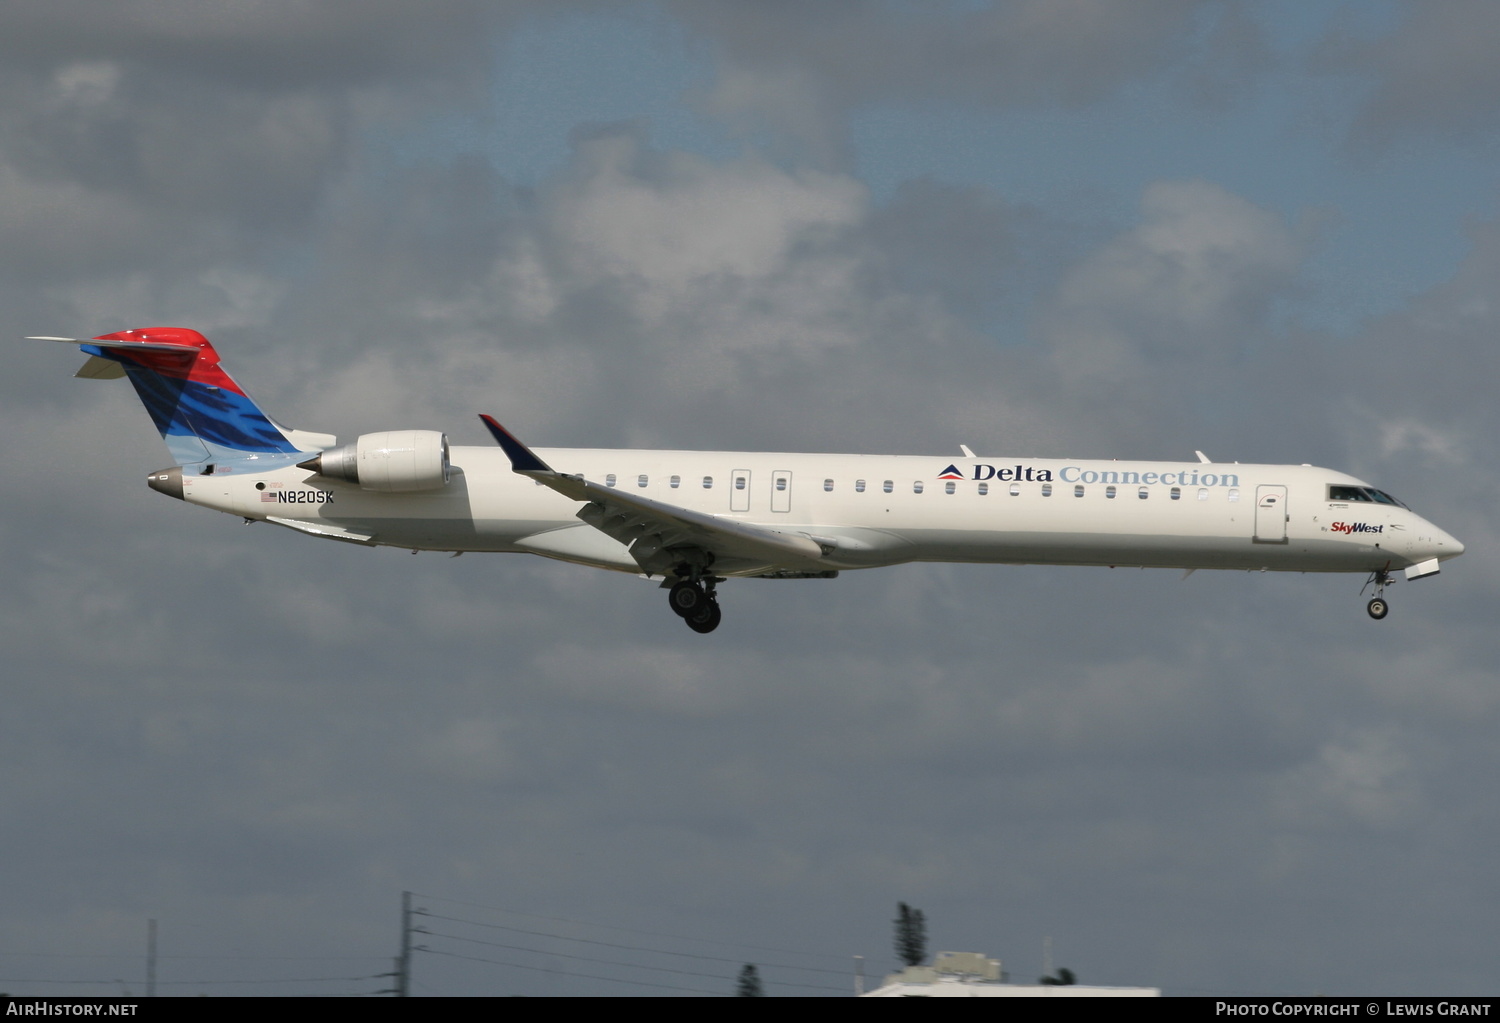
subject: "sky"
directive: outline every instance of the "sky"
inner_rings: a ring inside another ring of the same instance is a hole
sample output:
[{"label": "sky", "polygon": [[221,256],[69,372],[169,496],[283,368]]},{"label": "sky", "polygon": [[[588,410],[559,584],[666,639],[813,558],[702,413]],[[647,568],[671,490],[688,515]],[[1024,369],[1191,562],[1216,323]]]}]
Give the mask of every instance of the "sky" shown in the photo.
[{"label": "sky", "polygon": [[[1156,986],[1173,995],[1494,994],[1500,778],[1496,547],[1500,113],[1500,7],[1484,2],[1137,0],[930,2],[327,0],[11,0],[0,14],[0,297],[8,369],[0,377],[0,609],[7,711],[0,723],[7,884],[0,898],[0,990],[18,994],[143,994],[148,920],[157,920],[161,994],[371,994],[389,987],[403,891],[417,892],[413,995],[728,995],[742,963],[757,962],[769,995],[839,995],[890,970],[897,902],[924,910],[932,949],[984,952],[1022,982],[1064,965],[1086,983]],[[154,325],[201,329],[269,412],[296,427],[339,434],[438,428],[458,444],[488,444],[475,413],[491,412],[533,445],[986,455],[1313,463],[1352,473],[1394,494],[1468,545],[1436,580],[1392,587],[1389,619],[1368,620],[1356,577],[918,564],[813,581],[736,581],[721,587],[725,624],[709,637],[684,630],[651,582],[523,556],[420,554],[326,543],[170,501],[143,484],[170,459],[128,386],[72,379],[78,352],[25,335],[85,336]]]}]

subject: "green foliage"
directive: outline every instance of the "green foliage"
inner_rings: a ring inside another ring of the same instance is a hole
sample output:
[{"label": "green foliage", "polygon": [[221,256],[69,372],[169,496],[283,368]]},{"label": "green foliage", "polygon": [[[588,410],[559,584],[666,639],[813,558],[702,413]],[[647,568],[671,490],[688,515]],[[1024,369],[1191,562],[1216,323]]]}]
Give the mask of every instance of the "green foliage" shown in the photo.
[{"label": "green foliage", "polygon": [[736,997],[764,997],[764,992],[757,968],[754,964],[745,964],[738,976],[736,991]]},{"label": "green foliage", "polygon": [[894,945],[897,959],[907,966],[920,965],[927,957],[927,939],[924,913],[920,910],[914,909],[902,901],[898,906],[898,915],[894,922]]}]

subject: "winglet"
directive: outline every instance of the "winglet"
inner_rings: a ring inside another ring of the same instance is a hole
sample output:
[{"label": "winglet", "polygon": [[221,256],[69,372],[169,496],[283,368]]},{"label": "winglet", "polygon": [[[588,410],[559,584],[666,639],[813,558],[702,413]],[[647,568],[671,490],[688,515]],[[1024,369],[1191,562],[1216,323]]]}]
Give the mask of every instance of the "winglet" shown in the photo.
[{"label": "winglet", "polygon": [[513,471],[524,474],[541,473],[554,474],[554,470],[539,458],[492,417],[485,414],[480,414],[481,419],[511,461]]}]

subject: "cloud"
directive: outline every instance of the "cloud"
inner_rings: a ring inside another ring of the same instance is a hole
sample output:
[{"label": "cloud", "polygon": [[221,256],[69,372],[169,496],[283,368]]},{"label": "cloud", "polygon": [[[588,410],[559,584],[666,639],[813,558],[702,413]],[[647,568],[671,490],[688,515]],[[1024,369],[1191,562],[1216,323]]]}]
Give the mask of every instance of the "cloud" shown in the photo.
[{"label": "cloud", "polygon": [[[1206,181],[1153,183],[1142,196],[1141,223],[1092,254],[1061,281],[1043,327],[1072,373],[1095,373],[1110,379],[1170,359],[1197,359],[1230,354],[1257,332],[1264,331],[1274,302],[1292,288],[1307,247],[1281,217]],[[1133,357],[1151,361],[1132,365]]]},{"label": "cloud", "polygon": [[0,47],[10,65],[31,69],[67,62],[127,61],[135,71],[201,79],[233,80],[257,89],[300,91],[332,83],[390,81],[393,76],[425,77],[479,64],[488,33],[537,6],[520,0],[498,5],[471,0],[439,0],[418,5],[400,0],[260,0],[232,5],[195,3],[190,0],[127,0],[101,8],[82,0],[18,0],[6,7],[7,32]]},{"label": "cloud", "polygon": [[1281,790],[1276,798],[1282,813],[1295,817],[1300,824],[1330,825],[1332,819],[1349,818],[1363,825],[1386,828],[1398,825],[1410,816],[1421,798],[1421,790],[1412,775],[1413,759],[1405,751],[1400,737],[1385,729],[1361,731],[1324,744],[1318,751],[1314,760],[1289,772],[1279,786]]},{"label": "cloud", "polygon": [[1496,127],[1500,100],[1500,71],[1492,58],[1500,39],[1500,10],[1483,0],[1453,0],[1438,4],[1402,4],[1400,21],[1390,30],[1373,38],[1357,30],[1357,22],[1347,14],[1336,22],[1313,64],[1315,70],[1328,74],[1350,75],[1368,82],[1369,90],[1349,130],[1354,141],[1383,147],[1403,138],[1434,138],[1456,141],[1472,141]]},{"label": "cloud", "polygon": [[1100,0],[1034,0],[981,6],[952,4],[917,15],[894,4],[875,8],[854,2],[796,6],[795,26],[788,24],[788,5],[693,2],[672,4],[673,13],[720,48],[722,63],[714,82],[701,101],[708,112],[748,132],[769,128],[797,141],[804,153],[828,167],[844,163],[849,112],[870,103],[926,104],[939,103],[1000,107],[1029,104],[1075,106],[1095,102],[1124,84],[1156,73],[1187,43],[1206,4],[1190,0],[1124,4]]}]

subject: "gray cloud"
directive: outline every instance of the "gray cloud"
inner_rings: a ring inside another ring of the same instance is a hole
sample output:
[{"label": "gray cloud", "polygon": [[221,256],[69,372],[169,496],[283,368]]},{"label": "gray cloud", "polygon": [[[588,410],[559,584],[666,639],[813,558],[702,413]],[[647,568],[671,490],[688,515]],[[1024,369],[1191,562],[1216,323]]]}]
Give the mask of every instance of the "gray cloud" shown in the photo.
[{"label": "gray cloud", "polygon": [[1372,38],[1337,23],[1312,66],[1321,72],[1355,76],[1369,83],[1369,92],[1351,129],[1353,138],[1363,143],[1383,146],[1407,137],[1473,140],[1495,128],[1500,91],[1500,72],[1492,58],[1500,38],[1500,11],[1481,0],[1455,0],[1439,4],[1403,4],[1401,22],[1387,33]]},{"label": "gray cloud", "polygon": [[[978,7],[954,4],[918,13],[893,5],[876,8],[857,3],[827,3],[810,10],[797,4],[674,3],[673,13],[720,48],[724,59],[711,88],[701,99],[707,111],[750,132],[772,128],[799,143],[803,153],[828,163],[844,160],[845,118],[857,107],[880,101],[913,104],[946,102],[1003,106],[1056,103],[1072,107],[1096,101],[1127,82],[1156,73],[1185,47],[1200,13],[1218,7],[1193,0],[1163,0],[1127,4],[1098,0],[1063,3],[1024,0]],[[788,32],[788,19],[795,10],[796,28]]]}]

